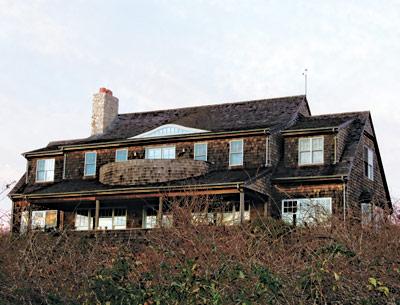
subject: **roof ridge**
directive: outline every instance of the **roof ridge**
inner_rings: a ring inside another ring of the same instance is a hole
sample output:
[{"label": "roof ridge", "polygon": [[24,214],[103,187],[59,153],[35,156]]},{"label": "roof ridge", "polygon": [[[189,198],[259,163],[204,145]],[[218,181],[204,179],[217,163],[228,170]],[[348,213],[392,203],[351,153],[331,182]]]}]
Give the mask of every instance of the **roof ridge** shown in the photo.
[{"label": "roof ridge", "polygon": [[142,114],[159,112],[163,111],[186,110],[198,108],[203,108],[213,106],[231,105],[257,102],[266,101],[270,102],[288,99],[301,98],[305,98],[305,95],[291,95],[293,96],[288,96],[269,98],[258,99],[254,100],[231,102],[226,102],[214,104],[201,105],[197,106],[190,106],[174,108],[162,109],[146,111],[132,112],[118,114],[118,116],[128,115],[135,114]]},{"label": "roof ridge", "polygon": [[308,117],[303,117],[306,118],[311,118],[325,116],[345,115],[360,114],[368,114],[371,112],[368,110],[364,111],[358,111],[346,112],[330,113],[314,115],[312,115]]}]

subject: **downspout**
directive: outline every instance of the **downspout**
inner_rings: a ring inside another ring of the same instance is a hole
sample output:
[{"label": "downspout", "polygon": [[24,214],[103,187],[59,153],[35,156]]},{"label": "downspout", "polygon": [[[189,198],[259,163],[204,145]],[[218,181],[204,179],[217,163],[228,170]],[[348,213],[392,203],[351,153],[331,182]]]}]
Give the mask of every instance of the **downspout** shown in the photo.
[{"label": "downspout", "polygon": [[343,219],[345,223],[346,221],[346,213],[347,209],[346,194],[346,180],[344,176],[342,177],[343,183]]}]

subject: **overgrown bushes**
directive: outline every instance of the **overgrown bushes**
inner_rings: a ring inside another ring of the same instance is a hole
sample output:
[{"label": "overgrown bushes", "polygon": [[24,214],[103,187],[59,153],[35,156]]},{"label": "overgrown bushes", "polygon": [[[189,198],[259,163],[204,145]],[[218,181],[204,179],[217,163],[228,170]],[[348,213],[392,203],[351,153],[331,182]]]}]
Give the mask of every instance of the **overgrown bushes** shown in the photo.
[{"label": "overgrown bushes", "polygon": [[120,239],[105,237],[100,233],[90,237],[63,232],[51,235],[37,234],[21,237],[1,236],[0,241],[0,304],[236,304],[400,304],[400,229],[387,223],[377,227],[362,228],[358,225],[347,226],[339,220],[332,219],[330,225],[325,224],[309,227],[293,228],[279,221],[261,218],[251,224],[230,227],[199,225],[195,226],[186,221],[179,222],[180,216],[183,220],[190,211],[176,210],[176,227],[168,229],[158,229],[147,233],[144,238],[136,239],[134,234],[129,238]]}]

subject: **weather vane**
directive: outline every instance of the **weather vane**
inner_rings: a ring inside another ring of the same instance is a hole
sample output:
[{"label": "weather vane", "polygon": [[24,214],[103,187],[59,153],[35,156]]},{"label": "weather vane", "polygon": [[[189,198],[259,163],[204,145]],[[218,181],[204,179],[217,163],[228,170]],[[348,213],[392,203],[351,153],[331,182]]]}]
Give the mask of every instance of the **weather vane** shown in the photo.
[{"label": "weather vane", "polygon": [[308,69],[305,69],[303,73],[302,74],[304,77],[304,81],[305,89],[304,87],[305,93],[306,96],[307,94],[307,75]]}]

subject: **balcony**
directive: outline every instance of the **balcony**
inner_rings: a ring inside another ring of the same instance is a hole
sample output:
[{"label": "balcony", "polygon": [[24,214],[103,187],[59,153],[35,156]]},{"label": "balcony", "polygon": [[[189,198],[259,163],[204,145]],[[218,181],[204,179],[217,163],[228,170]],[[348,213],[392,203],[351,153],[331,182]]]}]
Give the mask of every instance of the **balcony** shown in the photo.
[{"label": "balcony", "polygon": [[99,179],[101,183],[108,185],[142,185],[152,183],[160,183],[191,178],[203,175],[207,173],[209,169],[209,166],[207,162],[188,159],[175,159],[161,160],[138,159],[121,162],[114,162],[103,165],[100,169],[100,174]]}]

